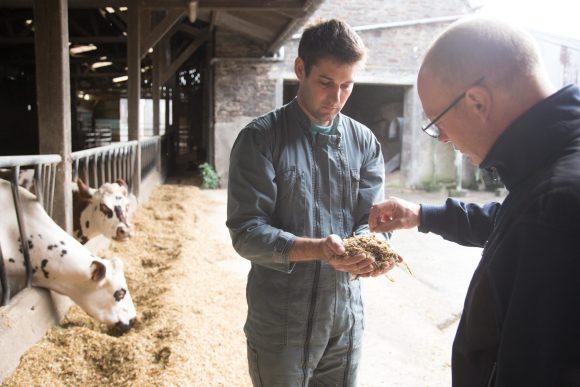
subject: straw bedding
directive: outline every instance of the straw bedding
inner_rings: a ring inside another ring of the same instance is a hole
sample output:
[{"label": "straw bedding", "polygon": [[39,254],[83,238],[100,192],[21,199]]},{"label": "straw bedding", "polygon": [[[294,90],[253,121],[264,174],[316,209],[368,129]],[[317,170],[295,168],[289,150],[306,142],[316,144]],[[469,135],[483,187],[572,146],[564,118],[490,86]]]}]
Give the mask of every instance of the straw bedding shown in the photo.
[{"label": "straw bedding", "polygon": [[217,262],[236,257],[224,225],[223,203],[219,204],[209,191],[203,191],[192,185],[163,185],[155,189],[149,200],[136,211],[132,219],[136,231],[134,237],[126,243],[114,243],[100,255],[107,257],[118,256],[123,258],[128,285],[138,312],[138,322],[134,328],[122,336],[113,336],[105,327],[88,316],[76,305],[71,308],[62,325],[49,330],[42,340],[25,353],[16,372],[3,382],[3,386],[45,385],[56,386],[250,386],[247,374],[245,341],[243,330],[246,308],[244,296],[245,280],[220,268]]}]

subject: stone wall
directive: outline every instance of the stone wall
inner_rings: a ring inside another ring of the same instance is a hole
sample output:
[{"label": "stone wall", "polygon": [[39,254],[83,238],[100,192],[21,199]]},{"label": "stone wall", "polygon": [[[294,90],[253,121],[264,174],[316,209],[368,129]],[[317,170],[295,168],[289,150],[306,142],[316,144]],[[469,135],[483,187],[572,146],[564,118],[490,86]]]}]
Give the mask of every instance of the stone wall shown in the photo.
[{"label": "stone wall", "polygon": [[260,51],[260,46],[242,37],[231,34],[226,31],[220,31],[216,37],[216,54],[212,62],[214,73],[214,117],[215,167],[220,177],[221,184],[224,188],[227,184],[229,157],[232,145],[241,129],[254,118],[270,111],[282,104],[283,78],[281,74],[281,62],[274,58],[261,58],[257,55]]}]

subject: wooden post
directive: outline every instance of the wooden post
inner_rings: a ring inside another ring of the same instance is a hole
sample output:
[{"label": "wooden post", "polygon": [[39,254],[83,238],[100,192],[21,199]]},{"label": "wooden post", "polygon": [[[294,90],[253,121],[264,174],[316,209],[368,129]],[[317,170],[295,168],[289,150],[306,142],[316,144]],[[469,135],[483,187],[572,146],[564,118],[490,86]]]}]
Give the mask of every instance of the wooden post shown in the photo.
[{"label": "wooden post", "polygon": [[153,114],[153,135],[157,137],[160,133],[160,98],[161,86],[160,82],[161,48],[159,43],[154,49],[153,54],[152,84],[152,92]]},{"label": "wooden post", "polygon": [[39,149],[41,154],[61,154],[62,161],[57,168],[54,199],[53,217],[57,224],[69,233],[73,232],[72,217],[72,195],[71,140],[71,107],[68,35],[68,7],[67,0],[34,0],[35,53],[36,59],[36,83],[39,135]]},{"label": "wooden post", "polygon": [[[140,14],[140,0],[130,0],[128,11],[128,40],[127,47],[128,79],[128,128],[129,140],[141,141],[140,120],[139,116],[140,110],[141,86],[141,66],[140,45],[141,37]],[[141,148],[139,143],[136,152],[136,156],[133,175],[133,185],[132,190],[134,195],[139,198],[141,178]]]}]

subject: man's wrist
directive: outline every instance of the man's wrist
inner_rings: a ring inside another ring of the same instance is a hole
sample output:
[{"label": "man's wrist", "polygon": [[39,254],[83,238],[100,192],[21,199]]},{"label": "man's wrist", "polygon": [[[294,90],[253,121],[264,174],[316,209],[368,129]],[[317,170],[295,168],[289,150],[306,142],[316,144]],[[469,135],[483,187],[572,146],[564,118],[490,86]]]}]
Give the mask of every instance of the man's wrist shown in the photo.
[{"label": "man's wrist", "polygon": [[307,261],[318,260],[322,260],[327,259],[324,252],[325,240],[323,239],[308,238],[300,237],[296,237],[296,238],[288,256],[291,262]]}]

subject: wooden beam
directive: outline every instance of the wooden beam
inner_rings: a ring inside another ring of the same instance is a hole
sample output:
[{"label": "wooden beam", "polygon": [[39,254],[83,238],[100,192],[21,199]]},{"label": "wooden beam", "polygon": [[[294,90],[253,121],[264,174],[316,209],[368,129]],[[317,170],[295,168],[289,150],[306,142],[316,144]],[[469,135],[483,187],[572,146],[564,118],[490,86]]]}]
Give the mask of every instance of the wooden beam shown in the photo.
[{"label": "wooden beam", "polygon": [[[140,22],[141,10],[139,0],[131,0],[128,12],[128,42],[127,53],[128,75],[127,96],[128,94],[128,128],[129,140],[135,140],[139,141],[141,138],[139,114],[140,110],[141,84],[141,68],[140,43],[141,31]],[[136,154],[132,179],[132,193],[139,199],[139,195],[141,178],[141,148],[139,144],[136,150]]]},{"label": "wooden beam", "polygon": [[216,21],[219,16],[220,11],[212,11],[211,13],[210,20],[209,31],[212,32],[213,32],[214,29],[216,24]]},{"label": "wooden beam", "polygon": [[141,43],[141,48],[140,50],[142,59],[146,55],[149,49],[154,47],[173,27],[185,17],[185,8],[181,9],[170,9],[166,14],[164,18],[150,31],[145,35],[143,40]]},{"label": "wooden beam", "polygon": [[[303,0],[199,0],[199,10],[223,10],[227,11],[236,10],[254,10],[259,11],[294,10],[303,8]],[[121,7],[128,7],[132,4],[132,0],[68,0],[68,7],[79,9],[97,8],[112,7],[116,8]],[[184,8],[187,4],[185,0],[144,0],[139,4],[143,8],[155,8],[159,9],[180,8]],[[9,8],[31,8],[33,4],[33,0],[0,0],[0,7]]]},{"label": "wooden beam", "polygon": [[244,19],[225,12],[221,12],[217,15],[215,25],[239,32],[244,35],[255,40],[265,42],[269,42],[273,37],[273,33],[268,29],[259,25],[250,22]]},{"label": "wooden beam", "polygon": [[95,36],[93,37],[89,36],[84,37],[70,37],[70,43],[76,43],[83,44],[92,43],[99,44],[97,43],[106,44],[125,43],[127,39],[125,36]]},{"label": "wooden beam", "polygon": [[194,37],[202,33],[205,30],[198,28],[194,27],[188,24],[180,23],[177,29],[182,32],[186,33]]},{"label": "wooden beam", "polygon": [[[261,12],[294,11],[303,9],[303,0],[215,0],[198,0],[198,10],[203,11],[257,11]],[[181,9],[184,5],[184,0],[143,0],[143,7],[154,8],[162,8],[166,9],[172,7]]]},{"label": "wooden beam", "polygon": [[309,18],[320,6],[325,0],[312,0],[307,3],[304,9],[306,13],[303,18],[298,18],[290,20],[276,38],[272,40],[267,50],[268,53],[273,53],[277,51],[302,25],[304,25]]},{"label": "wooden beam", "polygon": [[[140,19],[140,44],[142,45],[146,37],[149,33],[151,29],[152,21],[152,11],[149,9],[141,8],[139,17]],[[140,58],[143,59],[142,51],[140,46],[140,54],[141,54]]]},{"label": "wooden beam", "polygon": [[125,75],[127,74],[124,72],[109,72],[103,73],[93,72],[89,72],[87,73],[73,73],[71,74],[71,78],[81,79],[86,78],[113,78]]},{"label": "wooden beam", "polygon": [[57,166],[54,199],[53,220],[67,232],[72,233],[73,229],[72,220],[72,170],[69,162],[71,155],[71,112],[70,79],[68,37],[68,13],[67,0],[36,0],[34,4],[36,79],[39,139],[39,150],[41,154],[60,154],[63,161]]},{"label": "wooden beam", "polygon": [[153,135],[158,136],[160,133],[160,91],[161,86],[160,81],[161,63],[162,57],[161,46],[158,50],[157,48],[153,53],[152,85],[152,89],[153,115]]},{"label": "wooden beam", "polygon": [[209,37],[209,33],[206,32],[195,39],[163,72],[160,77],[160,84],[166,83],[177,71],[185,62],[201,45],[207,41]]}]

